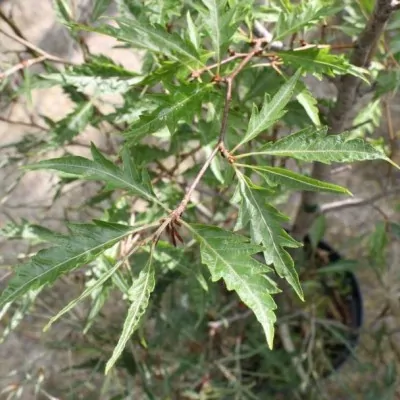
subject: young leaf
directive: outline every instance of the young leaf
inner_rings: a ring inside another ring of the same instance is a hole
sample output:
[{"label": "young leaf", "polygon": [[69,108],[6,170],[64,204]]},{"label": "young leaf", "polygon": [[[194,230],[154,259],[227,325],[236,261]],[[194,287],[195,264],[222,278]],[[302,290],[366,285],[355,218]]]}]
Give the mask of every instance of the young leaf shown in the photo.
[{"label": "young leaf", "polygon": [[200,44],[199,35],[191,15],[189,10],[188,12],[187,10],[186,19],[188,30],[188,34],[191,42],[196,50],[198,50],[200,46]]},{"label": "young leaf", "polygon": [[279,52],[279,55],[285,64],[291,65],[296,68],[300,68],[304,71],[320,76],[323,74],[330,76],[349,74],[353,75],[367,82],[366,75],[368,71],[350,64],[344,55],[338,55],[330,54],[329,48],[325,47],[323,48],[314,47],[310,48]]},{"label": "young leaf", "polygon": [[129,291],[129,300],[132,302],[129,308],[120,337],[111,357],[106,364],[105,373],[107,374],[119,358],[131,336],[140,323],[141,318],[145,312],[148,305],[151,292],[154,290],[155,284],[155,277],[154,268],[152,265],[152,257],[151,253],[149,259],[146,265],[140,273],[137,279],[133,283]]},{"label": "young leaf", "polygon": [[9,282],[8,287],[1,293],[0,300],[0,307],[20,297],[29,291],[38,289],[45,285],[51,284],[61,275],[69,272],[91,261],[108,248],[133,231],[132,227],[121,225],[95,221],[96,224],[73,224],[69,225],[69,235],[55,234],[54,242],[58,245],[40,251],[27,263],[17,267],[15,275]]},{"label": "young leaf", "polygon": [[201,111],[201,107],[202,101],[206,95],[210,93],[212,89],[212,85],[205,85],[201,86],[195,85],[191,85],[175,87],[172,95],[166,95],[163,99],[166,104],[158,108],[150,114],[140,116],[140,120],[132,125],[124,134],[130,144],[136,143],[148,134],[154,133],[167,126],[172,135],[174,132],[179,121],[192,122],[193,117]]},{"label": "young leaf", "polygon": [[256,137],[257,135],[271,126],[284,115],[284,108],[290,100],[293,94],[297,82],[301,74],[300,68],[279,90],[269,103],[266,96],[261,111],[257,111],[256,107],[254,107],[249,123],[247,131],[243,138],[235,148],[235,149]]},{"label": "young leaf", "polygon": [[265,274],[272,270],[250,256],[262,250],[262,247],[251,243],[246,237],[229,232],[217,227],[198,224],[193,224],[188,227],[193,233],[200,244],[202,262],[208,266],[213,282],[217,281],[222,278],[225,282],[228,290],[235,290],[241,299],[254,313],[264,330],[269,347],[273,347],[274,325],[276,318],[274,312],[276,305],[271,295],[280,292],[275,283]]},{"label": "young leaf", "polygon": [[[261,148],[261,152],[252,153],[252,155],[271,155],[281,157],[292,157],[296,159],[311,162],[315,161],[327,164],[335,162],[349,162],[380,159],[385,160],[396,166],[384,153],[360,138],[348,140],[348,133],[327,135],[327,127],[317,128],[306,128],[294,134],[285,137],[273,143],[269,143]],[[247,155],[241,155],[236,158],[243,157]]]},{"label": "young leaf", "polygon": [[299,174],[287,169],[278,167],[271,167],[265,166],[261,167],[254,165],[247,165],[237,164],[238,166],[242,166],[253,170],[261,175],[266,179],[268,183],[274,185],[278,184],[287,186],[289,188],[307,191],[316,191],[338,193],[347,194],[351,194],[347,189],[341,186],[318,180]]},{"label": "young leaf", "polygon": [[70,113],[64,118],[58,122],[54,126],[50,131],[50,135],[52,136],[52,140],[53,144],[61,145],[72,140],[75,137],[84,131],[84,130],[89,124],[93,116],[93,105],[89,100],[87,102],[80,104]]},{"label": "young leaf", "polygon": [[289,219],[273,207],[265,202],[259,193],[250,189],[245,178],[241,173],[237,171],[237,175],[239,180],[239,189],[241,197],[241,202],[237,224],[234,230],[243,229],[250,223],[250,232],[253,241],[258,244],[262,243],[264,250],[264,257],[267,264],[274,264],[276,270],[280,277],[285,278],[294,289],[300,298],[303,299],[303,294],[293,260],[284,247],[298,247],[302,245],[290,237],[282,227],[281,224]]},{"label": "young leaf", "polygon": [[156,203],[164,207],[164,205],[160,202],[152,191],[150,183],[142,178],[136,169],[128,149],[124,148],[122,154],[123,161],[122,168],[120,168],[101,154],[93,143],[91,149],[93,161],[80,156],[69,156],[41,161],[36,164],[32,164],[25,167],[31,170],[45,169],[49,169],[58,171],[69,177],[75,177],[87,180],[95,180],[104,181],[107,185],[107,189],[111,189],[115,188],[124,189],[131,193],[136,194],[148,200]]}]

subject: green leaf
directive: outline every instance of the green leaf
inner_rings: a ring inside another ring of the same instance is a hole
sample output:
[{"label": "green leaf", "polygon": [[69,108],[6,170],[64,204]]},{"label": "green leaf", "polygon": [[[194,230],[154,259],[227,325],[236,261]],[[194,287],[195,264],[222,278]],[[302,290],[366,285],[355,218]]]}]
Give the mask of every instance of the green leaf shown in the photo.
[{"label": "green leaf", "polygon": [[93,112],[94,108],[92,102],[88,101],[87,102],[80,104],[70,113],[64,118],[56,123],[50,131],[50,136],[51,134],[53,144],[60,145],[64,144],[70,141],[84,131],[84,130],[90,123],[93,116]]},{"label": "green leaf", "polygon": [[351,74],[369,83],[366,77],[368,71],[362,68],[351,65],[344,55],[338,55],[330,54],[330,49],[326,47],[321,48],[315,47],[310,48],[286,51],[279,52],[279,56],[285,64],[293,66],[296,68],[302,68],[303,71],[312,73],[312,74],[321,76],[323,74],[334,77],[336,75]]},{"label": "green leaf", "polygon": [[222,58],[222,54],[224,54],[227,46],[238,25],[235,22],[235,8],[227,9],[227,0],[202,0],[203,4],[207,7],[209,13],[204,13],[204,21],[208,29],[207,33],[208,33],[211,39],[216,57],[217,62],[220,63]]},{"label": "green leaf", "polygon": [[271,126],[284,115],[284,108],[290,100],[293,95],[296,84],[301,74],[301,70],[297,70],[295,74],[284,84],[274,96],[269,103],[266,95],[265,98],[264,103],[259,113],[254,105],[253,110],[249,123],[247,131],[243,138],[235,148],[235,149],[245,143],[255,138],[258,134],[267,129]]},{"label": "green leaf", "polygon": [[124,189],[131,193],[136,194],[148,200],[156,203],[164,207],[164,205],[160,202],[152,191],[150,183],[137,171],[132,158],[127,148],[123,148],[122,157],[123,161],[121,169],[114,163],[103,156],[92,143],[91,149],[93,161],[89,159],[79,156],[69,156],[41,161],[40,163],[28,165],[26,168],[31,170],[46,169],[55,170],[61,172],[66,176],[89,180],[103,181],[107,184],[106,189]]},{"label": "green leaf", "polygon": [[71,22],[72,20],[72,11],[69,4],[67,0],[53,0],[53,3],[55,10],[56,15],[58,20],[63,24],[67,24]]},{"label": "green leaf", "polygon": [[234,230],[243,229],[249,224],[251,236],[253,241],[258,244],[262,243],[264,247],[264,257],[267,264],[274,264],[276,270],[280,277],[285,278],[294,289],[300,298],[303,299],[303,294],[293,260],[284,247],[298,247],[302,245],[290,237],[282,227],[282,223],[288,221],[288,218],[270,205],[265,203],[262,196],[257,192],[250,189],[244,176],[237,170],[237,174],[239,181],[239,190],[241,197],[241,202],[237,224]]},{"label": "green leaf", "polygon": [[213,85],[190,85],[174,87],[171,95],[166,95],[163,99],[166,104],[159,107],[154,111],[147,115],[141,115],[139,121],[134,123],[124,134],[130,144],[136,143],[147,135],[155,133],[163,128],[167,125],[171,134],[173,134],[179,121],[184,121],[191,123],[194,116],[201,112],[202,101],[206,95],[210,93]]},{"label": "green leaf", "polygon": [[280,292],[275,283],[265,274],[271,271],[270,268],[250,256],[262,250],[262,247],[251,243],[248,238],[224,230],[217,227],[198,224],[187,226],[193,233],[200,244],[202,262],[208,266],[213,282],[224,279],[228,290],[235,290],[241,299],[254,313],[264,330],[269,347],[273,347],[274,325],[276,318],[274,312],[276,305],[271,295]]},{"label": "green leaf", "polygon": [[54,85],[59,85],[64,86],[69,85],[75,87],[79,92],[88,93],[99,96],[109,94],[121,94],[125,93],[137,84],[142,82],[143,78],[142,76],[137,76],[129,78],[110,77],[92,76],[87,76],[65,72],[63,73],[57,73],[45,75],[41,75],[41,78],[47,81],[54,83]]},{"label": "green leaf", "polygon": [[98,20],[100,16],[104,14],[104,13],[108,8],[111,4],[112,0],[95,0],[92,10],[91,20],[94,22]]},{"label": "green leaf", "polygon": [[302,2],[297,6],[291,6],[289,11],[285,6],[285,10],[280,10],[278,19],[274,28],[273,35],[273,40],[275,41],[285,39],[290,35],[298,32],[302,29],[308,27],[314,27],[321,20],[341,10],[341,7],[336,6],[333,1],[310,0]]},{"label": "green leaf", "polygon": [[43,329],[43,331],[47,331],[51,326],[55,322],[72,309],[80,302],[90,295],[95,291],[103,287],[103,286],[112,276],[125,261],[124,259],[112,266],[109,265],[109,261],[106,259],[105,263],[110,268],[102,274],[96,281],[85,289],[78,297],[74,299],[66,306],[62,310],[52,317]]},{"label": "green leaf", "polygon": [[191,42],[197,51],[200,47],[200,42],[199,35],[194,22],[190,13],[190,11],[187,11],[186,18],[188,30],[188,34]]},{"label": "green leaf", "polygon": [[92,261],[101,253],[119,241],[128,234],[132,233],[133,229],[127,226],[116,224],[107,223],[100,221],[94,221],[96,224],[73,224],[69,225],[69,235],[63,235],[54,233],[54,241],[58,245],[40,251],[27,263],[17,267],[15,275],[9,282],[8,286],[2,293],[0,297],[0,307],[6,303],[14,300],[20,297],[29,291],[38,289],[45,285],[52,284],[58,277]]},{"label": "green leaf", "polygon": [[305,87],[296,97],[297,100],[303,108],[310,119],[315,126],[320,126],[321,124],[319,116],[319,111],[317,105],[317,101],[310,91]]},{"label": "green leaf", "polygon": [[114,365],[120,356],[133,333],[137,328],[140,322],[141,318],[145,312],[148,305],[151,292],[154,290],[155,284],[155,277],[154,268],[152,265],[152,256],[151,253],[149,259],[146,265],[140,273],[137,279],[133,283],[129,291],[129,299],[131,302],[124,324],[123,329],[118,342],[111,357],[106,364],[105,373],[107,374]]},{"label": "green leaf", "polygon": [[260,152],[251,153],[237,156],[238,158],[250,155],[270,155],[280,157],[291,157],[300,160],[311,162],[315,161],[327,164],[335,162],[349,162],[380,159],[385,160],[396,166],[385,154],[362,139],[359,138],[348,140],[348,133],[327,135],[327,127],[320,128],[306,128],[294,134],[285,137],[273,143],[269,143],[261,148]]},{"label": "green leaf", "polygon": [[293,189],[308,191],[316,191],[338,193],[347,194],[351,194],[347,189],[341,186],[318,180],[299,174],[287,169],[278,167],[270,167],[266,166],[260,167],[256,165],[248,165],[238,164],[236,165],[251,169],[263,176],[269,184],[276,185],[278,184],[286,186]]},{"label": "green leaf", "polygon": [[156,24],[145,23],[134,18],[123,17],[115,19],[119,27],[115,27],[108,25],[99,27],[95,27],[76,24],[70,24],[71,27],[87,31],[105,34],[113,37],[123,42],[128,43],[135,48],[144,49],[156,54],[161,54],[175,61],[178,61],[190,69],[194,69],[204,65],[195,49],[191,43],[184,40],[176,33],[168,33],[164,27]]}]

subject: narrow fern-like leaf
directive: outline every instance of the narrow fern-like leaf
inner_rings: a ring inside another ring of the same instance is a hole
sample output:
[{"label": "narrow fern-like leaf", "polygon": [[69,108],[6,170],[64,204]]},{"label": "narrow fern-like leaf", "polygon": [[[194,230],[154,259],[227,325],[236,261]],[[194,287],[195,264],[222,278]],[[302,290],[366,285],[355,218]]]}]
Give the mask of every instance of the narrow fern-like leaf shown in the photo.
[{"label": "narrow fern-like leaf", "polygon": [[137,279],[133,283],[128,293],[131,304],[128,311],[120,337],[111,357],[106,364],[105,373],[107,374],[117,361],[124,349],[128,341],[139,324],[142,317],[145,312],[148,305],[151,292],[154,290],[155,284],[155,277],[154,268],[152,264],[152,257],[151,253],[149,259],[146,265],[140,273]]},{"label": "narrow fern-like leaf", "polygon": [[300,160],[311,162],[315,161],[327,164],[335,162],[349,162],[380,159],[385,160],[397,167],[382,151],[376,148],[361,138],[352,139],[348,139],[349,135],[346,133],[335,135],[327,135],[327,127],[317,128],[306,128],[294,134],[285,137],[273,143],[269,143],[261,148],[259,152],[239,155],[237,158],[241,158],[250,155],[270,155],[280,157],[291,157]]},{"label": "narrow fern-like leaf", "polygon": [[241,299],[254,313],[264,330],[269,347],[273,347],[274,325],[276,318],[274,312],[276,305],[271,295],[280,292],[275,283],[266,274],[272,270],[250,256],[262,250],[262,247],[251,243],[248,238],[224,230],[217,227],[198,224],[193,224],[188,227],[199,242],[202,262],[209,268],[213,282],[223,279],[228,289],[236,291]]},{"label": "narrow fern-like leaf", "polygon": [[149,182],[144,180],[143,175],[139,177],[138,173],[132,173],[135,169],[132,157],[127,148],[124,148],[122,154],[123,162],[122,169],[101,154],[93,143],[91,149],[93,160],[88,159],[80,156],[69,156],[41,161],[40,163],[28,165],[26,168],[31,170],[48,169],[59,171],[64,175],[70,177],[76,177],[81,179],[102,181],[106,183],[108,189],[120,188],[140,196],[165,208],[162,202],[159,201],[153,192]]},{"label": "narrow fern-like leaf", "polygon": [[264,257],[267,264],[273,264],[280,277],[285,278],[294,289],[300,298],[303,299],[303,292],[299,280],[298,275],[295,269],[293,260],[284,247],[298,247],[302,245],[290,237],[282,227],[282,223],[289,219],[270,205],[265,203],[262,196],[257,191],[253,190],[249,187],[246,178],[237,170],[237,174],[239,181],[239,190],[241,198],[241,202],[238,220],[235,229],[244,229],[249,223],[252,240],[258,244],[263,244],[264,248]]},{"label": "narrow fern-like leaf", "polygon": [[271,126],[284,115],[284,108],[290,100],[293,94],[297,82],[301,74],[300,68],[279,90],[274,96],[270,102],[268,100],[265,96],[264,104],[259,112],[254,108],[249,123],[247,131],[243,138],[236,147],[236,148],[256,137],[257,135]]},{"label": "narrow fern-like leaf", "polygon": [[210,93],[212,89],[212,85],[204,85],[200,86],[192,85],[174,87],[174,92],[163,99],[165,104],[161,106],[149,114],[140,116],[140,120],[134,123],[124,134],[130,144],[136,143],[149,134],[154,133],[167,126],[172,135],[173,134],[179,121],[185,121],[190,123],[195,115],[201,111],[201,105],[205,96]]},{"label": "narrow fern-like leaf", "polygon": [[123,225],[108,223],[94,220],[95,224],[73,224],[69,225],[69,235],[64,235],[53,233],[55,237],[53,241],[57,245],[40,251],[27,263],[17,267],[15,274],[11,279],[6,289],[0,294],[0,307],[20,297],[29,291],[38,289],[45,285],[52,284],[58,277],[92,261],[108,248],[112,246],[134,230],[130,227]]},{"label": "narrow fern-like leaf", "polygon": [[305,176],[284,168],[264,166],[261,167],[256,165],[248,165],[236,164],[239,166],[245,167],[253,170],[265,178],[265,179],[269,184],[274,185],[280,184],[292,189],[308,191],[327,192],[345,194],[352,194],[347,189],[341,186],[318,180]]}]

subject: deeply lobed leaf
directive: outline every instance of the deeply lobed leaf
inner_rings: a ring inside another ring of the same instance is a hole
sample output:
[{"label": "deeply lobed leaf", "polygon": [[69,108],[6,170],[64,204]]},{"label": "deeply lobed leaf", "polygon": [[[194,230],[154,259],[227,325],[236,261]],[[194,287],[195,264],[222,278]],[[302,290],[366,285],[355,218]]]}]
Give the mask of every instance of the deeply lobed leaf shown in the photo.
[{"label": "deeply lobed leaf", "polygon": [[267,264],[273,264],[280,277],[285,278],[294,289],[300,298],[303,299],[303,294],[293,260],[284,247],[298,247],[302,245],[290,237],[282,227],[282,223],[289,219],[273,207],[265,202],[260,194],[249,187],[247,181],[241,173],[237,170],[237,174],[239,181],[239,191],[241,199],[239,214],[235,230],[243,229],[250,223],[250,231],[252,239],[256,244],[262,244],[264,248],[263,254]]},{"label": "deeply lobed leaf", "polygon": [[269,102],[266,96],[264,102],[264,103],[259,113],[254,105],[253,110],[249,123],[247,131],[243,138],[236,147],[237,147],[255,138],[258,134],[267,129],[283,116],[284,112],[284,108],[290,100],[294,92],[296,84],[301,74],[300,68],[285,84],[281,86],[279,90]]},{"label": "deeply lobed leaf", "polygon": [[136,194],[148,200],[156,203],[162,205],[153,192],[148,178],[145,173],[141,175],[136,169],[132,157],[127,148],[123,148],[122,157],[123,163],[121,168],[120,168],[101,154],[93,143],[91,149],[93,160],[88,159],[80,156],[69,156],[41,161],[40,163],[28,165],[27,168],[32,170],[45,169],[49,169],[58,171],[70,177],[75,177],[87,180],[96,180],[105,182],[109,189],[118,188],[127,190],[131,193]]},{"label": "deeply lobed leaf", "polygon": [[360,138],[348,140],[348,134],[346,133],[335,135],[327,135],[327,127],[317,128],[306,128],[294,134],[285,137],[273,143],[269,143],[261,148],[259,152],[252,154],[265,155],[271,155],[281,157],[292,157],[296,159],[311,162],[315,161],[327,164],[335,162],[349,162],[381,159],[392,163],[392,161],[381,151]]},{"label": "deeply lobed leaf", "polygon": [[94,260],[97,256],[127,235],[132,232],[132,228],[124,225],[95,221],[97,224],[73,224],[69,225],[69,235],[63,235],[54,233],[53,243],[57,245],[40,251],[27,263],[17,267],[14,277],[10,280],[8,285],[0,297],[0,307],[22,296],[29,291],[38,289],[45,285],[52,284],[58,277]]},{"label": "deeply lobed leaf", "polygon": [[250,256],[260,251],[262,247],[251,243],[248,238],[229,232],[217,227],[198,224],[188,226],[199,242],[202,262],[208,266],[213,282],[223,279],[228,289],[236,291],[241,299],[254,313],[264,330],[269,347],[273,347],[274,325],[276,318],[274,312],[276,305],[271,295],[280,292],[275,283],[266,275],[271,269]]}]

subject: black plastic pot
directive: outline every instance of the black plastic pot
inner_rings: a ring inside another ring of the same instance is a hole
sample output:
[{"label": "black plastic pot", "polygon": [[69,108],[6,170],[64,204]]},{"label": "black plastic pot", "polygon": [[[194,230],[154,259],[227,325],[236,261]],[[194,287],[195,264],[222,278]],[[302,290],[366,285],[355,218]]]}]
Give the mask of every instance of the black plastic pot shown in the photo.
[{"label": "black plastic pot", "polygon": [[[323,379],[337,371],[354,355],[354,351],[358,343],[360,331],[363,321],[363,303],[360,288],[356,277],[350,270],[341,270],[343,271],[316,274],[321,285],[322,290],[326,293],[327,297],[338,300],[346,315],[347,324],[344,324],[348,329],[345,334],[345,340],[336,340],[336,337],[332,336],[333,340],[324,340],[323,352],[329,360],[330,367],[318,372],[319,379]],[[259,378],[253,388],[253,392],[261,399],[270,399],[290,398],[290,393],[298,386],[300,382],[296,382],[297,375],[294,370],[289,380],[293,378],[293,382],[287,384],[279,384],[276,379],[272,378],[268,379]],[[292,356],[286,352],[276,335],[274,350],[269,357],[276,357],[280,364],[280,368],[287,366],[284,370],[289,371],[293,367],[292,360]],[[323,251],[328,257],[327,262],[319,267],[321,267],[344,260],[340,254],[333,249],[330,245],[322,241],[318,244],[318,249]],[[270,363],[265,364],[265,354],[264,361],[260,358],[254,357],[251,368],[253,372],[260,373],[267,375],[276,376],[278,370],[273,367],[274,373],[269,374]],[[333,294],[330,284],[334,279],[336,289]],[[343,323],[344,322],[332,316],[331,321]],[[301,337],[300,328],[292,333]],[[320,334],[329,334],[323,331],[324,327],[320,326]],[[309,240],[305,238],[305,248],[309,244]],[[291,329],[296,329],[291,324]],[[330,319],[328,315],[324,319]]]},{"label": "black plastic pot", "polygon": [[[349,288],[349,291],[343,300],[345,301],[350,315],[350,324],[347,324],[351,331],[351,334],[347,341],[347,345],[343,344],[337,346],[336,348],[332,349],[332,367],[337,371],[353,354],[359,340],[360,329],[363,323],[363,299],[358,281],[354,273],[350,271],[341,271],[343,285]],[[328,244],[322,241],[317,245],[321,249],[329,253],[329,262],[334,263],[342,260],[341,255],[337,252]],[[328,376],[329,374],[324,375]]]}]

